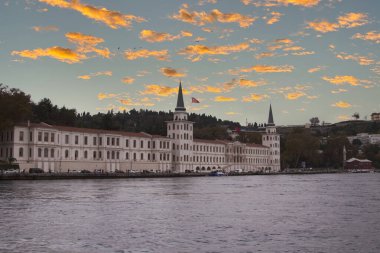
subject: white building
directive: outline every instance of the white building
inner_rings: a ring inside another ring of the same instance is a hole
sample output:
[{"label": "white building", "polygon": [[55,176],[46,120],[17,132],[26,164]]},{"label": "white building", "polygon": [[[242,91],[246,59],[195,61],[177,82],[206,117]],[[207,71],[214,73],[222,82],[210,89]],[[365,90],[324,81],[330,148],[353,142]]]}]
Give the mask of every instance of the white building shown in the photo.
[{"label": "white building", "polygon": [[363,133],[359,133],[355,136],[349,136],[347,137],[351,144],[352,144],[355,139],[360,140],[360,142],[363,144],[361,145],[374,144],[380,144],[380,134],[373,134]]},{"label": "white building", "polygon": [[248,144],[218,140],[202,140],[193,138],[193,122],[188,120],[188,114],[184,105],[181,83],[180,82],[176,108],[173,120],[167,123],[167,136],[161,136],[139,133],[80,128],[48,125],[44,123],[34,124],[18,124],[11,129],[0,133],[0,160],[6,160],[11,157],[15,158],[21,169],[41,168],[45,171],[60,172],[66,172],[74,170],[88,170],[92,171],[99,170],[110,172],[117,170],[153,171],[182,173],[187,171],[208,172],[219,169],[226,171],[269,171],[276,172],[280,170],[280,136],[276,132],[276,128],[273,119],[272,109],[270,106],[268,122],[262,141],[263,145],[255,144]]}]

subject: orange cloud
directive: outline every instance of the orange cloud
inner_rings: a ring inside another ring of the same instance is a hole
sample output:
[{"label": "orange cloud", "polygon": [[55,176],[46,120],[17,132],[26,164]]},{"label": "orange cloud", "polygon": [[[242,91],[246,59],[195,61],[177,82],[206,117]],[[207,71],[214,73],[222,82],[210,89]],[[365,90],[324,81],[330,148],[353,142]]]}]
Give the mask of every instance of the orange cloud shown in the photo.
[{"label": "orange cloud", "polygon": [[372,41],[376,43],[380,43],[380,33],[379,33],[375,31],[371,31],[364,34],[357,33],[351,38],[356,39],[358,39]]},{"label": "orange cloud", "polygon": [[100,72],[92,73],[88,75],[86,75],[78,76],[79,79],[89,80],[90,79],[93,77],[104,75],[107,76],[112,76],[112,71],[102,71]]},{"label": "orange cloud", "polygon": [[291,72],[294,70],[294,66],[288,65],[278,66],[260,65],[256,65],[249,68],[241,69],[239,71],[245,73],[254,71],[260,73],[274,73],[287,72]]},{"label": "orange cloud", "polygon": [[203,45],[200,44],[196,45],[190,45],[185,48],[180,50],[177,54],[184,55],[188,55],[188,58],[194,60],[192,61],[196,61],[199,60],[202,55],[227,55],[234,52],[239,52],[245,50],[249,48],[249,43],[245,42],[242,43],[234,45],[218,46],[214,46],[210,47]]},{"label": "orange cloud", "polygon": [[33,26],[32,29],[37,32],[50,31],[55,31],[53,32],[59,31],[59,28],[55,26],[44,26],[46,27],[40,26]]},{"label": "orange cloud", "polygon": [[218,96],[214,98],[214,101],[217,102],[231,102],[236,101],[236,98],[230,97],[220,96]]},{"label": "orange cloud", "polygon": [[188,23],[199,26],[203,26],[209,23],[213,23],[217,21],[221,23],[238,23],[241,28],[246,28],[252,25],[256,18],[249,16],[244,15],[237,13],[223,13],[217,9],[212,10],[209,14],[203,11],[199,12],[195,11],[192,12],[187,10],[186,6],[185,6],[179,10],[178,14],[172,16],[172,18]]},{"label": "orange cloud", "polygon": [[257,7],[272,7],[285,6],[292,5],[306,7],[313,7],[318,5],[320,1],[321,0],[254,0],[256,1],[248,0],[241,0],[241,2],[245,5],[253,4]]},{"label": "orange cloud", "polygon": [[260,59],[270,57],[274,57],[276,54],[272,52],[263,52],[255,56],[256,59]]},{"label": "orange cloud", "polygon": [[350,55],[346,53],[342,52],[342,53],[336,55],[337,58],[344,60],[352,60],[356,61],[359,65],[370,65],[375,63],[375,61],[374,60],[364,56],[360,56],[356,54],[354,55]]},{"label": "orange cloud", "polygon": [[312,55],[316,53],[313,51],[303,51],[301,52],[293,52],[292,55],[299,56]]},{"label": "orange cloud", "polygon": [[352,106],[350,103],[342,101],[339,101],[331,105],[332,106],[342,108],[348,108]]},{"label": "orange cloud", "polygon": [[286,99],[291,100],[295,100],[303,96],[305,96],[305,93],[297,91],[295,92],[289,93],[288,92],[285,96]]},{"label": "orange cloud", "polygon": [[171,41],[182,38],[183,37],[191,37],[192,35],[192,33],[191,32],[183,31],[178,35],[175,36],[168,33],[162,33],[156,32],[152,30],[142,30],[140,33],[140,39],[153,43],[156,42]]},{"label": "orange cloud", "polygon": [[271,12],[272,17],[267,21],[267,24],[271,25],[275,23],[279,22],[280,18],[283,14],[282,14],[278,12]]},{"label": "orange cloud", "polygon": [[[153,95],[160,96],[164,96],[164,97],[172,95],[177,93],[178,92],[178,88],[174,88],[166,86],[163,86],[155,84],[149,84],[151,85],[146,85],[145,90],[141,92],[141,94],[148,95],[148,94]],[[185,91],[184,93],[186,93]]]},{"label": "orange cloud", "polygon": [[108,93],[109,94],[105,93],[99,93],[98,96],[97,96],[99,100],[108,99],[113,98],[119,96],[118,94]]},{"label": "orange cloud", "polygon": [[82,60],[87,59],[86,55],[74,51],[74,50],[57,46],[53,46],[55,47],[45,48],[47,49],[38,48],[33,50],[13,51],[12,50],[11,55],[18,55],[22,57],[34,59],[35,60],[41,57],[50,57],[69,64],[77,63],[81,61]]},{"label": "orange cloud", "polygon": [[267,83],[264,81],[255,81],[244,79],[240,79],[239,82],[240,86],[245,87],[257,87],[265,85]]},{"label": "orange cloud", "polygon": [[254,101],[256,102],[260,101],[269,97],[268,95],[262,94],[253,93],[248,96],[243,97],[242,101],[245,102],[250,102]]},{"label": "orange cloud", "polygon": [[160,70],[163,75],[170,77],[183,77],[187,75],[185,73],[181,73],[176,70],[172,68],[161,68]]},{"label": "orange cloud", "polygon": [[77,51],[81,53],[89,53],[93,52],[105,58],[109,58],[110,56],[110,52],[108,48],[102,48],[104,49],[96,48],[96,47],[99,43],[103,43],[104,39],[102,38],[84,34],[76,32],[69,32],[71,33],[66,33],[65,35],[69,42],[76,44],[77,44]]},{"label": "orange cloud", "polygon": [[168,50],[157,50],[140,49],[142,50],[132,51],[125,51],[124,53],[124,57],[129,60],[134,60],[140,58],[144,58],[153,57],[157,59],[157,60],[166,61],[169,59]]},{"label": "orange cloud", "polygon": [[291,46],[293,47],[289,47],[282,49],[285,51],[299,51],[304,50],[304,48],[299,46]]},{"label": "orange cloud", "polygon": [[109,10],[103,7],[98,7],[86,4],[82,4],[79,0],[68,1],[62,0],[39,0],[39,2],[42,2],[54,7],[57,7],[66,9],[70,9],[74,10],[91,19],[105,24],[111,28],[116,29],[120,27],[130,27],[132,22],[133,21],[138,22],[142,22],[146,20],[141,17],[136,16],[129,14],[125,14],[115,11]]},{"label": "orange cloud", "polygon": [[133,78],[128,76],[123,78],[122,79],[121,81],[126,84],[131,84],[136,80]]},{"label": "orange cloud", "polygon": [[322,79],[331,83],[334,84],[338,85],[349,84],[353,86],[357,86],[361,84],[359,83],[363,81],[364,80],[359,80],[359,79],[353,76],[352,76],[344,75],[346,76],[342,76],[328,77],[326,76],[322,77]]},{"label": "orange cloud", "polygon": [[318,67],[308,69],[309,74],[310,73],[313,73],[321,71],[323,68],[322,66],[318,66]]},{"label": "orange cloud", "polygon": [[336,31],[340,28],[351,28],[365,25],[365,24],[369,23],[367,14],[362,13],[348,13],[346,14],[337,18],[337,22],[333,23],[330,22],[325,20],[308,22],[308,28],[313,29],[316,31],[324,33]]}]

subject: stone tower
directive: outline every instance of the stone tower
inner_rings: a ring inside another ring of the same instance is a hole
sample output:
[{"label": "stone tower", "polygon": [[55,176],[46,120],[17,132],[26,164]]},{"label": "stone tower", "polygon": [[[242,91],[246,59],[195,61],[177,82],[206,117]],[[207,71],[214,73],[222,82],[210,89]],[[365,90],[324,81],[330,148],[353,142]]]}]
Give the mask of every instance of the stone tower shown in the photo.
[{"label": "stone tower", "polygon": [[188,114],[185,107],[183,97],[182,86],[180,81],[178,92],[177,103],[174,113],[173,120],[167,122],[167,136],[172,139],[172,172],[178,172],[178,173],[193,169],[192,163],[193,163],[193,122],[188,120]]},{"label": "stone tower", "polygon": [[266,128],[266,132],[262,137],[262,144],[265,146],[269,147],[269,159],[268,164],[272,172],[276,172],[280,171],[280,136],[276,131],[276,127],[274,123],[272,109],[271,105],[270,104],[268,122]]}]

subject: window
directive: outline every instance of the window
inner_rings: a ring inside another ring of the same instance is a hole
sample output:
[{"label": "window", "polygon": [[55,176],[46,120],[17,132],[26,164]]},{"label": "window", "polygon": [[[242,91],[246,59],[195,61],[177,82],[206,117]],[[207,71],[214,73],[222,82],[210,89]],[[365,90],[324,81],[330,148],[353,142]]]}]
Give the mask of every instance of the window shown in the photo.
[{"label": "window", "polygon": [[153,149],[155,149],[155,141],[152,141]]},{"label": "window", "polygon": [[129,160],[129,154],[130,153],[126,152],[125,159],[128,160]]},{"label": "window", "polygon": [[102,157],[102,153],[103,152],[99,151],[98,154],[99,159],[103,158]]},{"label": "window", "polygon": [[78,158],[79,153],[78,150],[75,150],[75,160],[79,159]]},{"label": "window", "polygon": [[148,162],[150,159],[150,153],[148,153]]},{"label": "window", "polygon": [[84,158],[87,159],[88,155],[88,151],[86,151],[88,150],[84,151]]},{"label": "window", "polygon": [[79,141],[79,136],[76,135],[75,138],[75,144],[78,145]]},{"label": "window", "polygon": [[52,132],[50,138],[51,136],[51,142],[55,142],[55,134],[53,133]]},{"label": "window", "polygon": [[38,157],[41,157],[42,155],[42,149],[40,148],[38,148]]},{"label": "window", "polygon": [[97,145],[97,141],[96,137],[93,137],[93,145],[96,146]]},{"label": "window", "polygon": [[112,159],[115,159],[115,151],[112,151],[111,156]]},{"label": "window", "polygon": [[153,152],[152,156],[152,160],[155,161],[155,154]]},{"label": "window", "polygon": [[120,144],[120,139],[118,138],[116,138],[116,145],[119,146]]},{"label": "window", "polygon": [[110,145],[110,139],[111,138],[107,137],[107,146]]},{"label": "window", "polygon": [[45,148],[44,151],[44,157],[48,157],[48,148]]},{"label": "window", "polygon": [[33,140],[33,133],[31,132],[29,132],[29,141],[32,142]]},{"label": "window", "polygon": [[65,135],[65,144],[69,144],[69,135]]},{"label": "window", "polygon": [[38,132],[38,141],[41,142],[42,140],[42,132]]},{"label": "window", "polygon": [[65,158],[68,158],[69,156],[69,151],[67,150],[65,150]]},{"label": "window", "polygon": [[142,139],[140,142],[140,148],[144,148],[144,143]]},{"label": "window", "polygon": [[50,152],[50,157],[53,158],[54,158],[54,149],[51,149]]},{"label": "window", "polygon": [[140,160],[144,160],[144,154],[142,152],[140,155]]},{"label": "window", "polygon": [[21,146],[19,149],[19,157],[23,157],[23,149]]},{"label": "window", "polygon": [[148,141],[148,150],[150,147],[150,141]]},{"label": "window", "polygon": [[114,146],[115,144],[115,138],[111,138],[111,145]]},{"label": "window", "polygon": [[93,151],[93,159],[96,159],[96,151]]},{"label": "window", "polygon": [[88,137],[86,135],[84,138],[84,145],[87,145],[88,143]]},{"label": "window", "polygon": [[48,142],[49,140],[49,133],[45,132],[44,135],[44,142]]},{"label": "window", "polygon": [[128,147],[129,147],[129,141],[130,140],[126,139],[125,146]]},{"label": "window", "polygon": [[136,140],[133,140],[133,148],[136,148]]},{"label": "window", "polygon": [[29,148],[29,157],[32,157],[32,148]]},{"label": "window", "polygon": [[111,152],[107,151],[107,159],[110,159],[110,153]]},{"label": "window", "polygon": [[23,141],[24,139],[24,133],[25,132],[21,131],[19,137],[19,141]]},{"label": "window", "polygon": [[102,137],[99,137],[99,146],[102,146]]}]

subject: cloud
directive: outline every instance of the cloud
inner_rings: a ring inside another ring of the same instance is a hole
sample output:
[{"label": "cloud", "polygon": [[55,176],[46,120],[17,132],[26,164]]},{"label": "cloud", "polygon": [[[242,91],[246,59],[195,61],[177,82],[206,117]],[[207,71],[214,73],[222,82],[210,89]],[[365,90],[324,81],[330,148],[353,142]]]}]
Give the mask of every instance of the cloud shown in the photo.
[{"label": "cloud", "polygon": [[292,55],[299,56],[312,55],[316,53],[313,51],[303,51],[301,52],[293,52]]},{"label": "cloud", "polygon": [[126,84],[131,84],[136,80],[133,78],[128,76],[123,78],[122,79],[121,81]]},{"label": "cloud", "polygon": [[294,70],[294,66],[288,65],[277,66],[263,65],[256,65],[249,68],[243,68],[238,71],[245,73],[254,71],[260,73],[274,73],[287,72],[291,72]]},{"label": "cloud", "polygon": [[12,50],[11,55],[17,55],[21,57],[30,58],[35,60],[41,57],[48,57],[59,60],[59,61],[71,64],[80,62],[82,60],[87,59],[86,55],[74,51],[74,50],[57,46],[53,46],[55,47],[45,48],[47,49],[38,48],[33,50],[13,51]]},{"label": "cloud", "polygon": [[227,112],[224,114],[229,115],[239,115],[242,113],[234,112],[230,111],[232,112]]},{"label": "cloud", "polygon": [[301,97],[306,95],[305,94],[305,93],[298,91],[295,92],[287,93],[285,96],[286,99],[291,100],[296,100]]},{"label": "cloud", "polygon": [[352,106],[350,103],[342,101],[339,101],[331,105],[332,106],[342,108],[348,108]]},{"label": "cloud", "polygon": [[245,102],[251,102],[253,101],[258,102],[265,99],[269,97],[268,95],[264,94],[262,94],[252,93],[248,96],[243,97],[242,101]]},{"label": "cloud", "polygon": [[78,0],[69,1],[61,0],[39,0],[39,2],[42,2],[54,7],[57,7],[65,9],[71,9],[76,11],[80,13],[84,16],[88,18],[105,24],[112,29],[116,29],[120,27],[131,27],[132,21],[137,22],[142,22],[146,19],[130,14],[124,14],[120,12],[116,11],[109,10],[103,7],[98,7],[87,4],[82,3]]},{"label": "cloud", "polygon": [[291,46],[293,47],[289,47],[282,49],[285,51],[299,51],[304,50],[304,48],[299,46]]},{"label": "cloud", "polygon": [[337,85],[349,84],[353,86],[357,86],[361,84],[359,83],[363,81],[353,76],[344,75],[346,76],[342,76],[328,77],[326,76],[322,77],[322,79],[331,83]]},{"label": "cloud", "polygon": [[109,94],[105,93],[99,93],[97,97],[98,97],[98,100],[108,99],[113,98],[119,96],[119,94],[107,93]]},{"label": "cloud", "polygon": [[347,115],[339,115],[337,118],[337,119],[342,120],[344,121],[352,119],[351,118],[351,117]]},{"label": "cloud", "polygon": [[361,13],[355,13],[351,12],[337,18],[337,22],[333,23],[326,20],[317,21],[308,22],[308,28],[323,33],[331,32],[336,31],[340,28],[352,28],[360,26],[362,26],[369,23],[367,14]]},{"label": "cloud", "polygon": [[188,55],[188,59],[190,59],[194,61],[200,60],[201,56],[204,55],[227,55],[231,53],[243,51],[248,49],[249,47],[249,43],[245,42],[242,43],[233,45],[217,46],[213,46],[209,47],[201,44],[194,45],[190,45],[185,48],[181,49],[178,53],[178,54],[183,55]]},{"label": "cloud", "polygon": [[257,87],[261,86],[266,85],[266,82],[262,80],[260,81],[256,81],[244,79],[240,79],[239,81],[239,85],[242,87]]},{"label": "cloud", "polygon": [[308,69],[309,74],[310,73],[313,73],[318,72],[325,68],[326,67],[320,66],[316,66],[318,67]]},{"label": "cloud", "polygon": [[244,28],[248,28],[257,19],[254,17],[248,16],[237,13],[223,13],[217,9],[213,9],[209,14],[203,11],[199,12],[195,11],[192,12],[187,10],[187,6],[182,6],[184,7],[179,10],[178,14],[172,15],[172,18],[177,20],[195,25],[199,26],[203,26],[207,24],[216,22],[225,23],[238,23],[240,27]]},{"label": "cloud", "polygon": [[55,31],[53,32],[59,31],[59,28],[55,26],[33,26],[32,29],[37,32],[50,31]]},{"label": "cloud", "polygon": [[134,51],[128,50],[124,52],[124,57],[129,60],[134,60],[140,58],[144,58],[153,57],[157,59],[157,60],[166,61],[169,59],[168,50],[154,50],[142,49],[140,50]]},{"label": "cloud", "polygon": [[253,4],[257,7],[270,7],[287,6],[292,5],[304,7],[313,7],[318,5],[320,1],[321,0],[254,0],[256,1],[250,0],[241,0],[241,2],[245,5]]},{"label": "cloud", "polygon": [[345,89],[340,89],[342,88],[336,90],[332,90],[331,92],[332,94],[336,94],[346,92],[348,91]]},{"label": "cloud", "polygon": [[175,35],[175,36],[168,33],[164,33],[156,32],[152,30],[142,30],[140,33],[140,39],[151,43],[157,42],[170,41],[171,41],[182,38],[183,37],[191,37],[192,35],[192,33],[187,31],[180,31],[182,32],[178,35]]},{"label": "cloud", "polygon": [[276,54],[272,52],[263,52],[255,56],[256,59],[260,59],[269,57],[273,57],[277,55]]},{"label": "cloud", "polygon": [[351,38],[355,39],[359,39],[363,40],[372,41],[376,43],[380,43],[380,33],[379,33],[375,31],[371,31],[364,34],[357,33]]},{"label": "cloud", "polygon": [[212,93],[219,93],[223,92],[222,88],[218,87],[210,86],[205,86],[205,89],[203,89],[207,92]]},{"label": "cloud", "polygon": [[344,60],[351,60],[355,61],[360,65],[370,65],[375,63],[375,61],[374,60],[364,56],[356,55],[358,54],[350,55],[346,53],[342,52],[341,53],[336,55],[337,58]]},{"label": "cloud", "polygon": [[178,90],[179,89],[174,87],[174,88],[166,86],[163,86],[155,84],[150,84],[145,86],[145,90],[141,92],[141,94],[148,95],[148,94],[151,95],[162,96],[164,97],[169,96],[175,94],[177,94]]},{"label": "cloud", "polygon": [[162,68],[160,70],[163,75],[170,77],[183,77],[187,75],[184,73],[179,72],[176,70],[172,68],[166,67]]},{"label": "cloud", "polygon": [[136,99],[128,98],[129,97],[125,98],[118,99],[119,103],[126,106],[154,106],[155,104],[147,97],[145,97],[139,100],[140,99]]},{"label": "cloud", "polygon": [[275,23],[279,22],[280,18],[283,14],[282,14],[278,12],[271,12],[272,17],[267,21],[267,24],[271,25]]},{"label": "cloud", "polygon": [[218,96],[214,98],[214,101],[217,102],[232,102],[237,100],[236,98],[230,97],[220,96]]},{"label": "cloud", "polygon": [[76,44],[77,44],[77,51],[81,53],[89,53],[93,52],[105,58],[110,58],[110,54],[111,54],[108,48],[102,48],[102,49],[95,47],[99,44],[104,42],[104,39],[102,38],[84,34],[76,32],[70,32],[65,34],[65,35],[69,42]]},{"label": "cloud", "polygon": [[113,72],[112,74],[112,71],[103,71],[99,72],[93,73],[86,75],[78,76],[79,79],[89,80],[90,79],[93,77],[104,75],[107,76],[112,76]]}]

